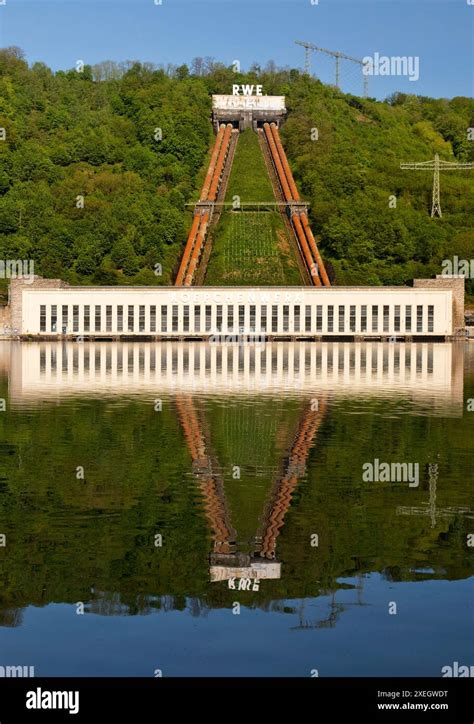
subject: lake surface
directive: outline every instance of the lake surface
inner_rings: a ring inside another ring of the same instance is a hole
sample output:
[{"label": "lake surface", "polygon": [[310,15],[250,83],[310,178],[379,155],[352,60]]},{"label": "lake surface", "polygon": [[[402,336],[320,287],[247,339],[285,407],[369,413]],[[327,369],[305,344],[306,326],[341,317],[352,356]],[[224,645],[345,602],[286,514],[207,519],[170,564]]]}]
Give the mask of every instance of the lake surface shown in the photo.
[{"label": "lake surface", "polygon": [[[252,346],[193,343],[1,343],[0,348],[0,395],[7,403],[0,415],[0,530],[7,542],[0,550],[0,665],[34,666],[35,676],[155,676],[267,676],[349,676],[440,676],[443,665],[474,664],[474,548],[467,544],[474,529],[473,420],[468,401],[474,397],[474,344],[280,343]],[[362,471],[376,462],[419,465],[417,479],[366,480]]]}]

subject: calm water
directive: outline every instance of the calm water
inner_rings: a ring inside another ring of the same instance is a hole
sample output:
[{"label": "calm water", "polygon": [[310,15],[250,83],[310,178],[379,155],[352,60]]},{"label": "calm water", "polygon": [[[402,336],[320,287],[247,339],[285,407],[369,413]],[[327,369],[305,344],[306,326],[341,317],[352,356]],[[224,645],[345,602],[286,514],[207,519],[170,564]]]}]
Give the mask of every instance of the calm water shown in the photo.
[{"label": "calm water", "polygon": [[[474,548],[468,547],[468,535],[474,532],[473,418],[466,405],[474,395],[474,344],[274,344],[263,347],[209,346],[204,344],[0,343],[0,396],[6,400],[6,412],[0,412],[0,533],[6,535],[6,547],[0,547],[0,665],[35,666],[35,675],[150,676],[159,668],[165,676],[242,675],[309,676],[314,668],[322,675],[440,676],[443,665],[474,664]],[[419,483],[363,481],[363,465],[375,461],[419,464]]]}]

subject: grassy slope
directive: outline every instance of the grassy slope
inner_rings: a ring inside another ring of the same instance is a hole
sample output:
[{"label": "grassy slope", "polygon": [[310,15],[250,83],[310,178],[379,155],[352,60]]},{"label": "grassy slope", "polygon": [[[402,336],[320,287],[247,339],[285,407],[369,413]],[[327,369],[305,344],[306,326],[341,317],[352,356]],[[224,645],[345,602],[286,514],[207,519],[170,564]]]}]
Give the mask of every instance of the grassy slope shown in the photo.
[{"label": "grassy slope", "polygon": [[[278,284],[291,285],[301,285],[301,279],[281,216],[276,212],[237,211],[224,213],[214,236],[213,247],[205,282],[208,285],[243,285],[247,284],[272,285]],[[257,134],[249,129],[240,134],[226,195],[226,201],[232,202],[238,195],[241,203],[273,201],[274,197],[272,187],[261,151]]]},{"label": "grassy slope", "polygon": [[258,136],[250,128],[240,134],[227,189],[226,201],[232,201],[235,195],[240,196],[241,202],[257,202],[274,201],[274,196],[272,187],[261,151]]}]

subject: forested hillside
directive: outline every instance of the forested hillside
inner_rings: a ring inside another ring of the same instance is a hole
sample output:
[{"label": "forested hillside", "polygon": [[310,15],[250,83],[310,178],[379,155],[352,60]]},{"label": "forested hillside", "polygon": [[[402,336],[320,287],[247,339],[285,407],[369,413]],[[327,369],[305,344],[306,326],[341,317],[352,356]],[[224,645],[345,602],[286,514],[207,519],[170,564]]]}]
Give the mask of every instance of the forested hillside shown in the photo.
[{"label": "forested hillside", "polygon": [[260,82],[266,94],[286,94],[289,113],[282,135],[300,188],[311,205],[311,222],[325,258],[333,268],[337,283],[401,284],[415,276],[441,273],[441,261],[456,254],[461,258],[474,259],[474,171],[448,172],[441,176],[443,219],[430,219],[432,174],[399,170],[400,160],[429,161],[437,151],[445,160],[474,160],[474,141],[468,141],[468,128],[474,127],[474,99],[437,100],[399,95],[382,102],[347,95],[291,69],[277,70],[273,63],[240,75],[211,60],[165,69],[132,62],[121,64],[108,63],[55,73],[39,62],[29,68],[18,48],[0,51],[0,128],[5,128],[6,139],[0,142],[0,259],[35,259],[36,272],[48,277],[60,277],[72,283],[129,284],[170,284],[176,269],[191,216],[184,204],[195,200],[212,139],[210,116],[212,92],[230,93],[232,82]]}]

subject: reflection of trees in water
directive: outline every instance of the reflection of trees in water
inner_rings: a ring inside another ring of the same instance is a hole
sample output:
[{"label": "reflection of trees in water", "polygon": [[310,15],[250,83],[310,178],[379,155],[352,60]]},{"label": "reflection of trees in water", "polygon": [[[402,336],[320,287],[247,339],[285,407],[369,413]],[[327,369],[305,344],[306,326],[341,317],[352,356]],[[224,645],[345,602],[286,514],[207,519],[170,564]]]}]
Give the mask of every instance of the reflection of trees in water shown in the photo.
[{"label": "reflection of trees in water", "polygon": [[92,591],[93,597],[85,605],[85,613],[106,616],[116,616],[147,615],[158,612],[187,611],[192,617],[203,617],[207,616],[211,608],[203,598],[197,597],[185,597],[169,595],[155,596],[139,595],[134,602],[123,603],[121,592]]},{"label": "reflection of trees in water", "polygon": [[7,608],[5,609],[0,609],[0,626],[7,627],[17,627],[22,625],[23,621],[23,609],[17,608]]},{"label": "reflection of trees in water", "polygon": [[[206,615],[209,609],[230,607],[237,594],[223,583],[209,584],[208,554],[213,542],[200,493],[175,407],[167,401],[159,415],[144,399],[110,404],[99,398],[73,403],[9,412],[8,423],[0,419],[3,484],[0,489],[0,529],[12,544],[8,556],[0,556],[0,577],[3,587],[0,626],[21,626],[24,606],[43,606],[51,602],[93,601],[91,611],[100,615],[132,615],[171,610],[186,610],[191,615]],[[349,414],[345,406],[331,404],[331,418],[327,417],[303,479],[299,483],[281,527],[276,527],[268,539],[270,552],[278,532],[278,556],[283,560],[281,580],[262,580],[259,591],[242,591],[241,605],[291,613],[291,600],[302,599],[309,601],[301,623],[312,622],[310,601],[338,589],[332,609],[347,603],[336,581],[372,571],[385,571],[390,580],[461,579],[473,575],[473,555],[466,547],[466,535],[472,531],[469,504],[474,492],[472,476],[466,474],[473,437],[467,420],[404,415],[385,417],[388,403],[371,399],[364,418]],[[376,454],[381,460],[412,459],[415,448],[419,460],[429,460],[433,449],[444,450],[437,486],[433,477],[418,489],[363,486],[358,477],[361,461],[376,455],[369,438],[377,441]],[[215,439],[221,420],[202,396],[197,402],[198,412],[205,411],[211,442]],[[256,398],[250,417],[271,419],[275,412],[274,401]],[[296,403],[282,409],[288,430],[277,449],[292,449],[288,431],[298,411]],[[288,467],[290,453],[274,479],[278,499],[278,482],[301,472],[297,459]],[[73,472],[75,460],[86,468],[86,481],[79,484],[63,473],[67,459]],[[208,476],[211,489],[218,469],[213,458],[211,468],[197,464],[194,470]],[[152,548],[155,532],[163,533],[164,545],[159,551]],[[319,548],[311,550],[308,539],[313,531],[320,533]],[[108,598],[90,594],[91,581],[102,591],[113,591]],[[251,494],[254,477],[241,486],[242,496]],[[244,453],[246,429],[240,431],[239,448]],[[229,436],[246,419],[240,412]],[[287,489],[282,488],[281,503],[288,502]],[[320,621],[335,619],[330,610]],[[256,435],[258,426],[251,424],[251,436]]]}]

